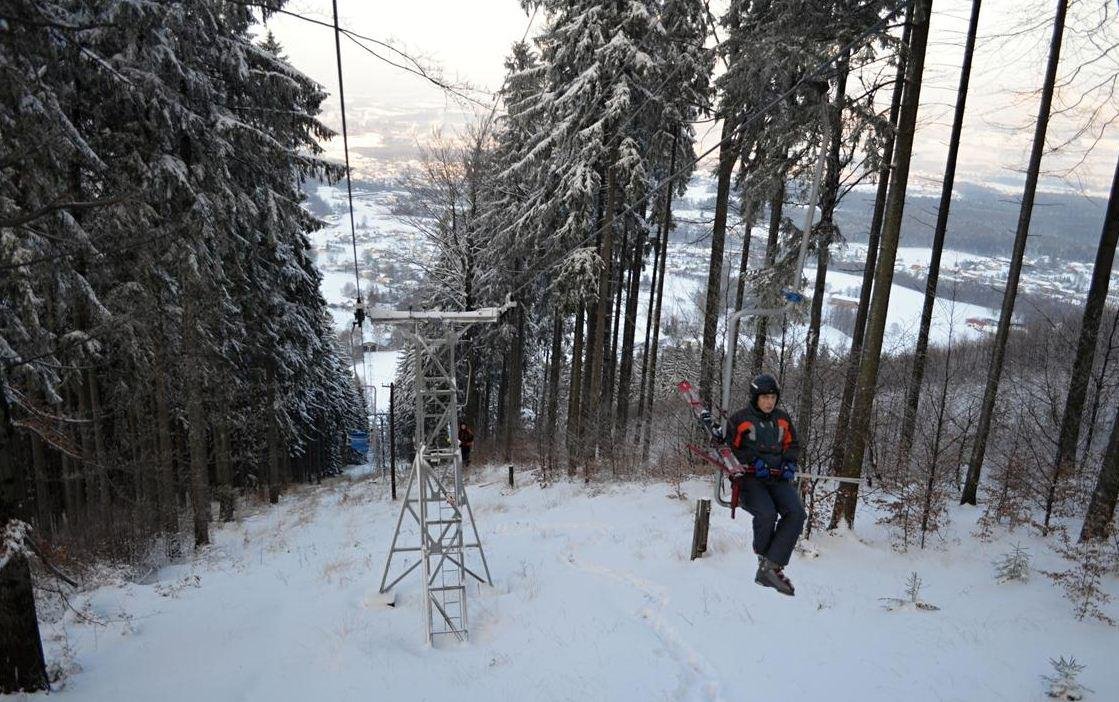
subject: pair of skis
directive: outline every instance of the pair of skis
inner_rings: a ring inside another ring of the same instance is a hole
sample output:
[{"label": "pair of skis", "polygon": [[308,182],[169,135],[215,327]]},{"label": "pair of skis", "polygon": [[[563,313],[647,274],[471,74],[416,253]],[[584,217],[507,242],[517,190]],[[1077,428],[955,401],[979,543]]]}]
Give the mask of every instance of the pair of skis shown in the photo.
[{"label": "pair of skis", "polygon": [[697,390],[689,381],[685,380],[677,384],[678,390],[691,409],[697,421],[711,439],[712,446],[704,447],[688,444],[688,448],[699,457],[711,463],[720,469],[727,478],[733,479],[745,474],[746,470],[737,459],[732,450],[726,443],[721,425],[715,422],[711,412],[704,406]]},{"label": "pair of skis", "polygon": [[[730,446],[726,445],[725,437],[721,425],[715,421],[710,411],[704,406],[697,390],[686,380],[677,383],[678,390],[691,409],[695,418],[711,439],[711,446],[703,447],[692,444],[687,444],[688,449],[704,460],[714,465],[718,469],[715,496],[718,503],[730,507],[732,520],[735,516],[735,511],[739,503],[740,491],[740,483],[737,479],[747,473],[746,469],[738,460]],[[731,480],[731,496],[728,504],[722,498],[722,478]]]}]

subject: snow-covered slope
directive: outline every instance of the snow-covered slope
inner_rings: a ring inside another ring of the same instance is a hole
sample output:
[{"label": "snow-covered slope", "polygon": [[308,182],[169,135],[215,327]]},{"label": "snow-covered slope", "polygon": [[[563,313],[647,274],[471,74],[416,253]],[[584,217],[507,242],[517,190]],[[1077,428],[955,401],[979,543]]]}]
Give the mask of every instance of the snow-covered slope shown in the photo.
[{"label": "snow-covered slope", "polygon": [[[470,588],[471,640],[426,648],[417,576],[403,581],[394,608],[378,603],[378,585],[399,504],[388,500],[386,480],[359,472],[320,486],[295,488],[277,506],[213,531],[216,543],[193,562],[161,569],[152,585],[114,584],[71,598],[75,611],[43,627],[50,661],[73,664],[61,700],[465,700],[1040,700],[1049,657],[1071,656],[1088,666],[1080,679],[1101,700],[1119,699],[1119,678],[1112,667],[1119,631],[1096,622],[1074,620],[1069,602],[1040,572],[1027,584],[996,584],[991,562],[1019,540],[1031,550],[1036,568],[1056,569],[1060,561],[1043,542],[1022,532],[982,544],[968,537],[976,512],[956,509],[946,540],[923,552],[896,554],[864,505],[856,534],[814,537],[807,554],[797,553],[789,569],[799,593],[791,599],[754,585],[748,516],[714,509],[708,554],[694,562],[688,560],[694,498],[707,496],[709,485],[700,479],[682,484],[690,499],[674,499],[668,484],[592,486],[562,482],[541,490],[522,472],[522,487],[507,489],[497,467],[472,474],[470,493],[495,585]],[[880,598],[901,596],[910,571],[920,572],[923,598],[941,609],[886,611]],[[1117,594],[1119,584],[1111,577],[1105,587]]]}]

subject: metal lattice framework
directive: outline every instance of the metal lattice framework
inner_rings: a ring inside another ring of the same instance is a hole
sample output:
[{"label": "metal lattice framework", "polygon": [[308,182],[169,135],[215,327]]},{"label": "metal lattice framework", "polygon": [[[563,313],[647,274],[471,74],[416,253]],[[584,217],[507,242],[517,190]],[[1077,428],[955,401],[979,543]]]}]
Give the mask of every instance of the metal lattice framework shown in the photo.
[{"label": "metal lattice framework", "polygon": [[[416,426],[415,431],[416,452],[379,589],[384,594],[417,568],[421,569],[427,640],[432,645],[438,636],[451,636],[465,641],[468,631],[466,592],[467,576],[488,584],[493,584],[463,482],[461,454],[458,447],[458,401],[455,374],[455,347],[464,328],[474,323],[494,323],[512,305],[465,312],[423,311],[419,312],[373,311],[369,320],[380,323],[410,324],[410,351],[414,357]],[[406,515],[419,527],[419,546],[400,544]],[[406,558],[408,554],[418,554],[418,559],[405,567],[391,582],[387,580],[395,557]],[[483,575],[467,565],[467,552],[477,549]]]}]

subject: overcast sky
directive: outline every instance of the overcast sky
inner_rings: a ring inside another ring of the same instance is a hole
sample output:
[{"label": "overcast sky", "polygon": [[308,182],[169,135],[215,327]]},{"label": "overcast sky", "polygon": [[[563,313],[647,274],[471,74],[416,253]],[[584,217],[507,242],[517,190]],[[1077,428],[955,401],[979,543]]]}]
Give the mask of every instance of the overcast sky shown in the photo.
[{"label": "overcast sky", "polygon": [[[1037,108],[1036,90],[1040,87],[1051,29],[1053,0],[986,0],[983,8],[958,171],[960,180],[1013,186],[1027,160]],[[503,62],[511,44],[541,28],[541,16],[531,22],[516,0],[397,0],[393,2],[338,0],[341,25],[358,33],[391,42],[441,67],[447,77],[492,93],[500,88],[504,73]],[[935,188],[942,171],[971,1],[967,0],[935,0],[914,166],[917,187]],[[429,112],[417,114],[416,139],[421,141],[442,118],[454,128],[466,108],[420,78],[383,63],[343,37],[342,48],[348,113],[406,108],[429,108]],[[1044,168],[1065,176],[1062,181],[1048,179],[1047,187],[1073,187],[1098,196],[1108,191],[1119,150],[1119,130],[1114,126],[1085,133],[1045,160]],[[337,129],[337,78],[333,30],[287,16],[275,16],[268,22],[294,65],[324,85],[332,93],[324,121]],[[1114,0],[1074,0],[1062,55],[1061,75],[1067,77],[1088,58],[1100,55],[1083,30],[1100,22],[1105,8],[1110,8],[1106,40],[1117,42],[1119,26]],[[1119,74],[1119,56],[1112,55],[1081,70],[1057,98],[1056,109],[1073,105],[1086,90]],[[1055,118],[1048,142],[1051,148],[1074,137],[1077,126],[1085,123],[1085,106],[1100,104],[1099,96],[1080,104],[1080,110]],[[286,9],[330,23],[330,0],[294,0]],[[377,142],[378,134],[364,134],[359,120],[350,120],[353,139]],[[1113,115],[1119,108],[1119,97],[1113,96],[1101,115]],[[707,144],[716,143],[718,130],[699,129]],[[490,99],[484,92],[472,94],[485,103]],[[340,139],[329,151],[340,154]],[[1005,36],[1021,30],[1019,37]],[[1089,145],[1095,149],[1085,158]]]}]

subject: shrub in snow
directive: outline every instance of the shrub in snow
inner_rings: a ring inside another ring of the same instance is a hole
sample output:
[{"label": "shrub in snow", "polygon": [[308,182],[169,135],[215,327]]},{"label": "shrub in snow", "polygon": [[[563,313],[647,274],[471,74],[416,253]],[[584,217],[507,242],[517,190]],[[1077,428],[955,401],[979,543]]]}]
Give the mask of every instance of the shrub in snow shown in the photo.
[{"label": "shrub in snow", "polygon": [[1015,581],[1020,582],[1028,582],[1030,571],[1030,557],[1028,551],[1020,546],[1020,544],[1015,544],[1013,550],[1004,555],[1001,559],[995,562],[997,580],[1002,583]]},{"label": "shrub in snow", "polygon": [[1006,459],[995,463],[990,479],[984,483],[983,490],[986,494],[983,502],[986,506],[977,523],[974,535],[981,540],[988,541],[994,537],[994,531],[997,526],[1003,525],[1010,531],[1014,531],[1017,527],[1033,523],[1030,507],[1030,483],[1026,476],[1027,470],[1017,448]]},{"label": "shrub in snow", "polygon": [[1046,693],[1052,698],[1071,701],[1082,700],[1085,694],[1092,691],[1084,687],[1076,680],[1079,673],[1083,671],[1085,666],[1076,662],[1074,657],[1066,660],[1063,656],[1056,660],[1050,658],[1050,662],[1054,669],[1055,675],[1041,677],[1050,685]]},{"label": "shrub in snow", "polygon": [[1047,576],[1063,588],[1067,597],[1073,604],[1076,617],[1082,620],[1089,616],[1109,625],[1116,625],[1115,621],[1103,611],[1102,606],[1110,602],[1111,596],[1101,588],[1101,578],[1110,568],[1109,559],[1099,543],[1071,544],[1066,533],[1061,532],[1061,544],[1057,550],[1063,557],[1072,562],[1072,566],[1062,571],[1044,571]]},{"label": "shrub in snow", "polygon": [[920,599],[920,590],[922,586],[922,581],[917,572],[913,571],[906,581],[905,598],[882,598],[885,603],[885,607],[890,611],[895,611],[903,609],[916,609],[928,611],[937,611],[939,607],[926,602]]}]

